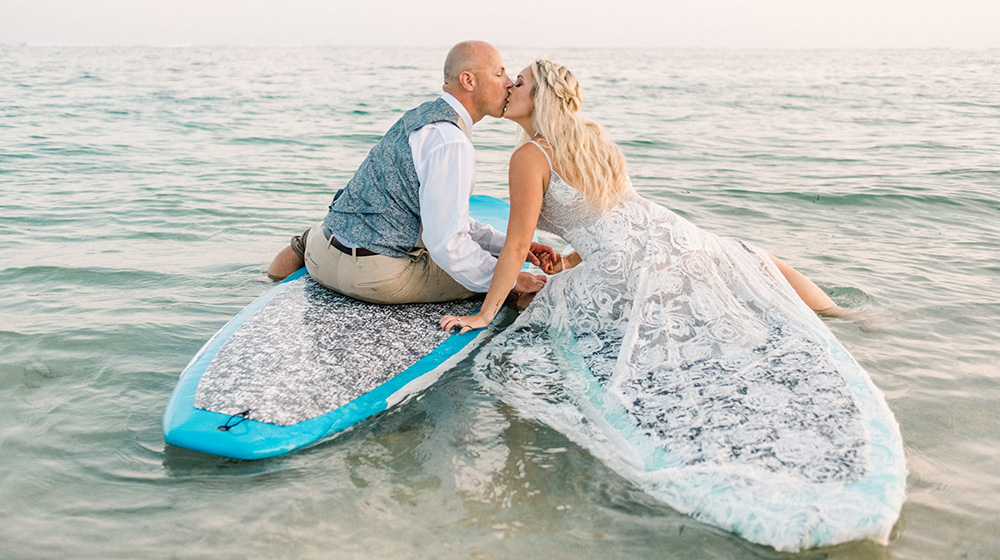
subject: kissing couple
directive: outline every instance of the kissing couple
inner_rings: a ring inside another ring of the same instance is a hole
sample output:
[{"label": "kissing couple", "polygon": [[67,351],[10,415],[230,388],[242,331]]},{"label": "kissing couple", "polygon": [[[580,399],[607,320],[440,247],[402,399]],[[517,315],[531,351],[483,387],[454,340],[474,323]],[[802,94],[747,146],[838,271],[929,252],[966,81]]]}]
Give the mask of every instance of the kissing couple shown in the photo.
[{"label": "kissing couple", "polygon": [[[618,471],[635,473],[633,480],[680,510],[763,543],[793,549],[811,541],[812,527],[841,527],[844,500],[839,491],[866,474],[867,419],[890,414],[883,401],[857,399],[845,379],[868,379],[865,371],[837,342],[818,314],[857,320],[860,314],[836,305],[820,288],[790,266],[749,242],[713,235],[634,190],[622,152],[598,124],[582,115],[581,85],[570,69],[548,60],[535,60],[510,81],[499,52],[486,42],[462,42],[451,49],[445,62],[443,96],[407,112],[372,150],[347,186],[336,195],[325,219],[293,240],[272,262],[268,274],[279,279],[305,265],[314,280],[342,294],[373,303],[443,302],[486,293],[481,309],[473,315],[441,317],[441,328],[463,332],[488,326],[506,301],[522,309],[516,320],[476,353],[474,375],[527,417],[534,417],[565,433]],[[509,167],[510,216],[505,234],[469,218],[469,200],[474,184],[474,152],[470,137],[473,125],[486,115],[511,120],[520,127]],[[862,520],[884,506],[877,493],[862,493],[847,500]],[[574,249],[565,255],[532,241],[536,228],[558,235]],[[736,503],[712,489],[724,480],[741,492]],[[522,271],[525,261],[538,265],[546,276]],[[818,488],[835,489],[813,501],[804,499]],[[885,537],[889,528],[873,524],[864,530]],[[868,537],[848,527],[849,538]]]},{"label": "kissing couple", "polygon": [[[546,277],[520,270],[528,261],[550,274],[570,269],[584,261],[577,244],[545,216],[543,204],[552,177],[581,196],[581,210],[594,219],[635,194],[627,178],[623,154],[598,125],[580,115],[580,85],[567,68],[551,62],[536,60],[511,82],[498,49],[482,41],[465,41],[454,46],[445,58],[443,96],[405,113],[376,144],[346,187],[337,193],[324,220],[296,236],[272,261],[267,274],[278,281],[305,265],[312,279],[332,290],[366,302],[386,304],[446,301],[488,294],[479,314],[467,317],[446,316],[441,322],[444,328],[478,329],[490,323],[504,302],[520,295],[518,303],[521,308],[546,284]],[[471,138],[472,127],[486,115],[512,120],[520,126],[518,148],[512,155],[509,168],[511,212],[506,234],[469,217],[469,199],[475,184],[475,156]],[[813,310],[833,314],[840,309],[808,279],[771,256],[774,265]],[[551,247],[532,241],[536,226],[561,235],[579,250],[558,256]],[[618,242],[606,237],[600,243],[610,250]]]}]

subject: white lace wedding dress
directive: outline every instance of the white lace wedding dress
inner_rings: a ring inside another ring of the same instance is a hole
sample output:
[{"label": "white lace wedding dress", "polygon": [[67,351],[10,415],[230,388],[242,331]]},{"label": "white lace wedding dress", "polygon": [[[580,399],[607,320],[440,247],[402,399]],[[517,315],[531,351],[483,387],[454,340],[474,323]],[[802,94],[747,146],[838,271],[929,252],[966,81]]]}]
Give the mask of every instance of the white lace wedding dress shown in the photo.
[{"label": "white lace wedding dress", "polygon": [[764,251],[741,241],[706,233],[676,214],[639,196],[630,186],[618,206],[601,214],[553,171],[542,209],[538,227],[563,237],[585,260],[580,266],[552,276],[525,312],[476,358],[482,381],[523,414],[558,429],[623,475],[679,511],[780,550],[795,550],[869,537],[886,542],[904,499],[906,469],[898,427],[879,390],[821,321],[796,295]]}]

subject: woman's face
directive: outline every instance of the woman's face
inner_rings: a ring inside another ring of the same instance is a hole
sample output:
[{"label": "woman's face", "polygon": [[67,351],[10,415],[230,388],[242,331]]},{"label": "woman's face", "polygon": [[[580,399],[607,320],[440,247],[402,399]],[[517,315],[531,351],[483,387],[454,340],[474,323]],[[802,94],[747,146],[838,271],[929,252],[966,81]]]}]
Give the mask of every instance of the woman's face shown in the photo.
[{"label": "woman's face", "polygon": [[532,94],[534,83],[530,66],[522,70],[517,77],[511,90],[504,116],[505,118],[513,120],[533,117],[534,105]]}]

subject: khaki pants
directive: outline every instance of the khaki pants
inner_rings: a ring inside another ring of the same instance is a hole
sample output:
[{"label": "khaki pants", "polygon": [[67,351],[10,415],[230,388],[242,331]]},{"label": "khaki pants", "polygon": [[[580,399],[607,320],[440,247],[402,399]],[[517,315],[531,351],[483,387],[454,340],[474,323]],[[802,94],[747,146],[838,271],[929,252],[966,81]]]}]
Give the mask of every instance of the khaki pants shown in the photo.
[{"label": "khaki pants", "polygon": [[305,245],[304,261],[311,277],[325,287],[359,300],[374,303],[387,304],[435,302],[469,298],[476,294],[462,286],[431,260],[425,249],[414,249],[408,257],[396,258],[380,255],[358,256],[347,254],[333,246],[323,233],[323,224],[319,223],[310,229]]}]

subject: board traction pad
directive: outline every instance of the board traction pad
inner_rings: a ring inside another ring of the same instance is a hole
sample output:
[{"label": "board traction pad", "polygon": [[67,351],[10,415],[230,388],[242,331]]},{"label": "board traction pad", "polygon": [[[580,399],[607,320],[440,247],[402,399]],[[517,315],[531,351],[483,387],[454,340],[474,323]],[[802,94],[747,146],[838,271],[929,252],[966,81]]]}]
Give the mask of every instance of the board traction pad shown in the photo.
[{"label": "board traction pad", "polygon": [[289,282],[287,286],[236,330],[220,349],[198,383],[194,407],[227,415],[240,415],[256,421],[286,426],[323,415],[374,389],[404,371],[450,337],[437,323],[444,314],[475,314],[482,299],[387,306],[361,302],[329,290],[306,275]]}]

